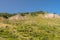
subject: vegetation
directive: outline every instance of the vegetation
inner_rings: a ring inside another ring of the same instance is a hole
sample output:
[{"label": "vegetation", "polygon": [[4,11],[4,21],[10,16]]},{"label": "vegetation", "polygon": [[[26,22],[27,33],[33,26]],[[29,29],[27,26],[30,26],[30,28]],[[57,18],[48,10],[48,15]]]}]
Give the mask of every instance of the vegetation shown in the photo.
[{"label": "vegetation", "polygon": [[[20,14],[23,17],[23,16],[28,16],[26,18],[24,17],[24,19],[22,20],[22,19],[19,20],[16,20],[17,21],[5,20],[5,22],[7,21],[7,23],[4,23],[1,19],[0,21],[2,21],[2,22],[0,22],[0,40],[60,40],[60,18],[51,18],[51,19],[50,18],[43,18],[44,12],[40,12],[40,13],[39,12],[36,12],[34,13],[33,11],[31,14],[27,13],[26,14],[24,13],[24,14]],[[6,16],[9,16],[10,14]],[[35,15],[33,16],[33,15]],[[42,14],[43,14],[43,15]],[[36,16],[37,15],[37,16]],[[9,18],[9,17],[8,18]],[[20,18],[21,18],[21,17]]]}]

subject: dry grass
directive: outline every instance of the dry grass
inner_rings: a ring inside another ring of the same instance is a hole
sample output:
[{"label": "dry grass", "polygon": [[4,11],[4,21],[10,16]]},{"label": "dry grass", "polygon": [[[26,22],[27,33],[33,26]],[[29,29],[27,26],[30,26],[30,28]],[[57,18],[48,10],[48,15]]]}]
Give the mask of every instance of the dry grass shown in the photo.
[{"label": "dry grass", "polygon": [[[21,19],[20,20],[15,20],[15,21],[7,20],[7,23],[4,23],[2,22],[2,23],[0,23],[0,39],[2,39],[2,40],[60,40],[60,18],[45,18],[45,17],[44,18],[42,14],[39,15],[38,16],[31,16],[30,14],[29,16],[27,15],[25,17],[20,17]],[[22,18],[23,18],[23,19]]]}]

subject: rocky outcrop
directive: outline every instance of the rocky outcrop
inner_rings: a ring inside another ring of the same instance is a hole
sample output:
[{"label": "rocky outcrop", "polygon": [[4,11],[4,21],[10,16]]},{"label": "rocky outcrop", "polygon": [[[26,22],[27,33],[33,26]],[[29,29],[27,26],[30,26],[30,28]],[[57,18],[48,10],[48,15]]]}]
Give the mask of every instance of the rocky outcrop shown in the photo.
[{"label": "rocky outcrop", "polygon": [[[17,15],[10,17],[9,20],[14,20],[12,21],[17,20],[28,20],[29,18],[29,16],[25,15],[26,16],[22,16],[18,14]],[[60,16],[56,14],[44,14],[44,16],[42,15],[38,16],[41,17],[42,16],[44,18],[60,18]],[[30,16],[31,16],[31,15],[30,14]]]},{"label": "rocky outcrop", "polygon": [[60,18],[60,16],[56,14],[45,14],[44,17],[47,18]]},{"label": "rocky outcrop", "polygon": [[17,15],[10,17],[9,20],[24,20],[29,19],[28,16],[22,16],[17,14]]}]

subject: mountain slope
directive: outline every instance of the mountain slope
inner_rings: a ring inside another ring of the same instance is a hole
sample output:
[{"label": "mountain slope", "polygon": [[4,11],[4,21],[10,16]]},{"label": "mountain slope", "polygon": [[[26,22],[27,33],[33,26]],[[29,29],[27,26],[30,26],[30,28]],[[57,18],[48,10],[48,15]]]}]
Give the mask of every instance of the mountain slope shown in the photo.
[{"label": "mountain slope", "polygon": [[[32,16],[29,14],[29,15],[25,15],[25,16],[18,16],[18,19],[17,20],[14,19],[14,17],[16,17],[16,16],[12,16],[12,20],[9,20],[9,19],[5,20],[7,23],[4,23],[4,22],[0,23],[0,38],[1,40],[60,40],[60,18],[55,18],[53,17],[53,18],[46,18],[46,17],[44,17],[44,14],[39,14],[37,16],[35,15],[35,16]],[[18,20],[19,19],[19,20]]]}]

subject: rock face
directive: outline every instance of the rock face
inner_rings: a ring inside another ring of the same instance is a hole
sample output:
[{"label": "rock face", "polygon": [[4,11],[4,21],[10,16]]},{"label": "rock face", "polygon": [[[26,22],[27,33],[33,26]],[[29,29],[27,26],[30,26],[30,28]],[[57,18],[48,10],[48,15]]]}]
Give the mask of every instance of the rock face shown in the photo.
[{"label": "rock face", "polygon": [[25,20],[29,18],[26,16],[16,15],[11,17],[10,16],[9,20]]},{"label": "rock face", "polygon": [[[29,16],[22,16],[17,14],[17,15],[10,17],[9,20],[25,20],[29,19]],[[42,17],[47,18],[60,18],[60,16],[56,14],[46,14]]]},{"label": "rock face", "polygon": [[17,15],[10,17],[9,20],[16,20],[20,18],[20,15]]},{"label": "rock face", "polygon": [[45,18],[60,18],[60,16],[56,14],[45,14]]}]

